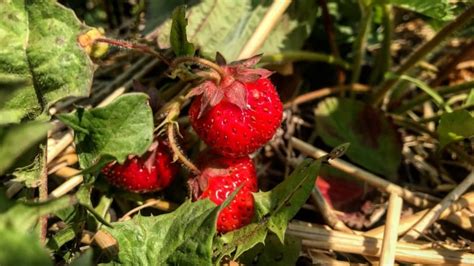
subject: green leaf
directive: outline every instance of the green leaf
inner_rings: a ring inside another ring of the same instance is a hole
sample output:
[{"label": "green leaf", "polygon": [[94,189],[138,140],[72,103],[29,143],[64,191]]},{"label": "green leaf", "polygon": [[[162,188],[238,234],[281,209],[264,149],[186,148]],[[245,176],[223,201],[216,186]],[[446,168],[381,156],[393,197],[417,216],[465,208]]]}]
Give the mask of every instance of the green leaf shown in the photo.
[{"label": "green leaf", "polygon": [[46,123],[34,122],[30,122],[30,123],[6,125],[0,127],[0,175],[4,174],[17,160],[20,156],[30,148],[41,140],[45,138],[50,127],[50,125]]},{"label": "green leaf", "polygon": [[0,227],[0,233],[1,237],[0,246],[0,265],[53,265],[48,253],[41,245],[39,239],[34,234],[30,233],[20,232],[3,227]]},{"label": "green leaf", "polygon": [[219,262],[224,256],[232,254],[235,250],[234,259],[238,258],[242,254],[256,245],[260,243],[264,243],[268,230],[273,231],[279,238],[282,243],[284,242],[284,234],[288,223],[300,209],[302,205],[306,202],[314,186],[321,164],[322,159],[315,160],[307,159],[300,164],[287,179],[268,192],[263,192],[253,193],[255,202],[256,214],[258,222],[253,223],[219,237],[215,243],[217,262]]},{"label": "green leaf", "polygon": [[172,23],[170,35],[170,40],[171,46],[176,56],[190,56],[194,55],[195,50],[193,44],[188,42],[186,32],[187,20],[185,16],[186,6],[179,6],[173,11],[172,18]]},{"label": "green leaf", "polygon": [[260,243],[264,243],[265,239],[267,235],[267,226],[265,221],[260,223],[253,223],[236,230],[227,233],[217,239],[217,248],[219,251],[218,256],[218,262],[225,256],[229,255],[233,252],[236,251],[234,255],[234,259],[238,258],[242,254],[256,245]]},{"label": "green leaf", "polygon": [[127,265],[211,265],[212,261],[212,241],[215,233],[217,216],[219,208],[208,199],[196,201],[192,203],[188,201],[182,204],[178,209],[171,213],[152,217],[146,217],[137,215],[129,221],[114,223],[112,228],[105,229],[116,238],[119,244],[119,263]]},{"label": "green leaf", "polygon": [[[226,1],[203,0],[188,9],[188,24],[187,31],[190,42],[197,46],[205,56],[213,57],[218,50],[229,61],[236,60],[243,47],[255,31],[272,2],[268,0],[264,1],[243,0],[239,1],[225,0]],[[269,36],[262,47],[257,53],[277,53],[283,50],[299,50],[310,33],[317,14],[315,1],[307,0],[293,2]],[[172,21],[168,20],[163,23],[154,25],[148,25],[148,29],[154,29],[160,48],[170,48],[170,32]],[[147,14],[150,14],[149,18],[155,14],[161,14],[160,5],[150,5]]]},{"label": "green leaf", "polygon": [[437,130],[439,137],[440,145],[440,149],[442,149],[447,145],[453,142],[457,141],[474,136],[474,118],[468,111],[464,110],[460,110],[450,113],[445,113],[440,117],[439,125]]},{"label": "green leaf", "polygon": [[296,262],[299,256],[301,249],[301,241],[299,238],[289,235],[285,236],[285,242],[283,245],[280,241],[275,235],[269,235],[266,239],[264,245],[262,244],[256,246],[252,249],[243,254],[239,259],[239,262],[245,265],[268,266],[266,265],[279,266],[296,265]]},{"label": "green leaf", "polygon": [[328,98],[320,103],[315,110],[316,119],[315,123],[317,131],[325,143],[333,147],[345,142],[351,143],[351,147],[346,154],[352,161],[374,172],[390,178],[396,177],[399,166],[401,162],[401,151],[402,147],[400,138],[395,127],[392,123],[383,113],[360,101],[350,99]]},{"label": "green leaf", "polygon": [[91,266],[95,265],[93,259],[93,251],[92,249],[88,249],[79,257],[73,261],[72,262],[70,265],[71,266]]},{"label": "green leaf", "polygon": [[6,196],[0,193],[0,228],[6,228],[20,232],[28,232],[37,222],[38,218],[44,215],[52,213],[65,208],[75,203],[74,199],[70,197],[65,197],[40,203],[33,203],[19,202],[15,203],[7,199]]},{"label": "green leaf", "polygon": [[254,193],[256,213],[259,218],[263,219],[268,216],[268,228],[278,236],[282,243],[284,242],[284,236],[286,229],[288,223],[300,209],[302,205],[306,202],[314,186],[321,164],[321,160],[314,161],[309,159],[306,159],[297,167],[289,177],[270,191]]},{"label": "green leaf", "polygon": [[424,15],[436,19],[445,21],[449,20],[454,19],[454,14],[453,16],[452,8],[448,0],[428,0],[430,1],[424,0],[389,0],[387,1],[398,7],[404,8]]},{"label": "green leaf", "polygon": [[34,159],[32,163],[26,166],[17,168],[12,174],[16,177],[12,181],[24,183],[26,187],[33,188],[37,187],[41,184],[40,178],[45,166],[44,154],[42,150]]},{"label": "green leaf", "polygon": [[57,117],[62,121],[75,130],[75,142],[81,166],[84,169],[88,168],[112,157],[116,159],[119,163],[123,163],[129,154],[141,155],[146,152],[153,139],[153,118],[152,111],[148,103],[148,98],[145,94],[139,93],[129,93],[119,97],[110,104],[106,106],[87,110],[80,109],[73,113],[60,115]]},{"label": "green leaf", "polygon": [[13,0],[0,4],[0,17],[9,19],[2,19],[0,23],[0,44],[2,48],[0,52],[0,78],[1,90],[12,90],[5,102],[0,105],[0,124],[7,123],[16,123],[26,119],[33,119],[45,112],[55,102],[65,97],[77,97],[88,96],[93,76],[93,65],[89,58],[77,43],[77,36],[86,28],[79,21],[71,10],[65,8],[52,0],[27,1],[23,0]]}]

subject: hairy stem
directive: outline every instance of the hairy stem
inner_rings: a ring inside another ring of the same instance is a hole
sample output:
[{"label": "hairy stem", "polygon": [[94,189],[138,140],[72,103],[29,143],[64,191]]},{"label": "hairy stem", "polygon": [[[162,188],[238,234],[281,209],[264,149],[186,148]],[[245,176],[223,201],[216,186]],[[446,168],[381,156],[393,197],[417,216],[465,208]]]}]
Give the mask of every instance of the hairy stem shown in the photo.
[{"label": "hairy stem", "polygon": [[178,160],[194,174],[196,174],[196,175],[200,173],[200,170],[184,155],[179,147],[175,138],[175,127],[174,123],[169,123],[167,127],[167,133],[170,147],[174,155]]},{"label": "hairy stem", "polygon": [[156,57],[160,60],[164,62],[165,64],[170,65],[170,63],[163,55],[149,47],[149,46],[143,44],[139,44],[121,40],[117,40],[108,38],[98,38],[94,40],[96,41],[94,42],[101,42],[109,44],[114,46],[135,50],[152,55]]},{"label": "hairy stem", "polygon": [[399,80],[401,75],[414,66],[423,58],[430,52],[435,48],[445,39],[451,34],[461,28],[465,24],[471,20],[474,16],[474,5],[472,5],[453,21],[440,30],[431,40],[422,45],[409,56],[408,59],[397,68],[395,70],[395,75],[390,78],[385,80],[379,87],[373,96],[371,101],[373,105],[379,104],[383,99],[386,94]]},{"label": "hairy stem", "polygon": [[213,62],[203,58],[195,57],[183,56],[185,57],[179,57],[172,61],[171,66],[171,67],[175,67],[180,64],[185,63],[193,63],[202,66],[207,67],[213,70],[219,74],[220,80],[222,80],[226,75],[222,68],[220,66]]}]

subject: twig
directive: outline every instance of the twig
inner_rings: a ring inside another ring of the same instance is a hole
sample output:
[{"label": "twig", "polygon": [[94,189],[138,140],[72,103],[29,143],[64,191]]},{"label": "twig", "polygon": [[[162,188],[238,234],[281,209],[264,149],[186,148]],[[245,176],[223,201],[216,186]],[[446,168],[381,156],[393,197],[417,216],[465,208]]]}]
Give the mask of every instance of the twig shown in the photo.
[{"label": "twig", "polygon": [[274,0],[263,18],[253,34],[242,49],[239,54],[238,59],[244,59],[254,55],[260,49],[272,30],[280,20],[283,14],[291,3],[291,0]]},{"label": "twig", "polygon": [[380,265],[385,265],[390,266],[394,264],[395,255],[398,236],[398,228],[402,209],[403,201],[397,194],[393,193],[390,196],[385,228],[383,237],[383,241],[381,254],[380,261]]},{"label": "twig", "polygon": [[315,203],[316,206],[320,211],[327,224],[332,228],[336,230],[351,233],[353,233],[353,231],[337,218],[336,214],[334,213],[332,208],[325,200],[320,191],[316,186],[311,193],[311,197]]},{"label": "twig", "polygon": [[[423,198],[416,195],[412,192],[386,180],[360,168],[356,166],[337,158],[329,161],[329,162],[333,167],[349,174],[354,177],[367,182],[371,185],[389,193],[395,193],[402,197],[403,199],[412,204],[419,207],[427,207],[433,205],[434,198],[428,195]],[[312,157],[317,158],[321,157],[327,154],[327,153],[299,139],[292,137],[290,141],[291,141],[296,149],[305,154]]]},{"label": "twig", "polygon": [[[464,208],[468,208],[469,206],[474,205],[474,192],[471,192],[464,195],[455,203],[441,213],[439,218],[442,219],[447,220],[459,226],[457,219],[459,217],[455,213],[460,210]],[[401,235],[405,233],[419,221],[424,216],[425,216],[429,209],[425,209],[409,216],[406,216],[401,219],[398,229],[398,235]],[[385,226],[383,225],[376,228],[370,230],[364,233],[364,235],[374,237],[381,237],[384,231]]]},{"label": "twig", "polygon": [[149,200],[143,204],[131,210],[124,215],[118,221],[122,221],[130,219],[130,216],[135,213],[141,210],[149,207],[153,207],[163,211],[169,212],[177,208],[176,204],[170,202],[165,200],[159,199],[151,199],[153,200]]},{"label": "twig", "polygon": [[311,101],[328,96],[329,95],[334,94],[343,90],[350,89],[351,89],[355,92],[366,92],[370,89],[366,86],[361,84],[353,84],[353,86],[348,85],[339,87],[328,87],[317,89],[313,91],[301,95],[289,101],[284,104],[284,108],[288,108],[293,107],[306,102]]},{"label": "twig", "polygon": [[50,193],[49,198],[58,198],[66,194],[73,189],[79,185],[83,182],[83,176],[81,175],[79,170],[68,167],[64,167],[54,174],[68,177],[68,180],[63,183]]},{"label": "twig", "polygon": [[345,69],[350,69],[350,64],[343,60],[335,56],[315,52],[303,51],[285,51],[280,53],[267,55],[263,56],[260,62],[265,63],[273,63],[280,64],[285,62],[302,61],[308,61],[323,62],[341,67]]},{"label": "twig", "polygon": [[419,221],[401,238],[401,242],[402,241],[410,242],[415,240],[430,226],[439,218],[442,212],[446,209],[464,193],[468,189],[469,189],[474,182],[474,170],[452,191],[439,203],[435,206]]},{"label": "twig", "polygon": [[470,21],[473,16],[474,18],[474,5],[471,5],[460,15],[454,20],[441,29],[432,39],[422,45],[411,54],[406,61],[405,61],[394,71],[395,73],[394,77],[387,79],[382,83],[373,96],[372,100],[372,104],[376,105],[380,103],[386,94],[398,81],[401,75],[411,68],[424,57],[435,48],[446,38],[451,34],[461,28],[465,24]]},{"label": "twig", "polygon": [[53,146],[49,147],[47,150],[47,161],[46,159],[47,164],[51,163],[62,151],[72,143],[73,139],[73,132],[72,130],[68,130],[65,135],[63,135],[61,139]]},{"label": "twig", "polygon": [[[47,138],[43,142],[41,152],[42,159],[40,160],[42,165],[41,168],[40,178],[39,193],[39,201],[42,202],[46,201],[48,198],[48,180],[47,165],[46,161],[47,157]],[[48,213],[39,218],[40,228],[40,239],[43,245],[45,245],[47,240],[48,222]]]},{"label": "twig", "polygon": [[[358,254],[372,256],[380,256],[382,243],[382,240],[370,237],[354,235],[348,233],[335,231],[323,228],[319,226],[311,225],[306,226],[291,222],[288,227],[287,234],[301,238],[303,246],[313,248]],[[395,255],[395,259],[402,262],[413,263],[445,265],[450,264],[455,264],[474,265],[474,254],[463,252],[441,249],[427,248],[421,245],[406,243],[399,243],[396,248]]]}]

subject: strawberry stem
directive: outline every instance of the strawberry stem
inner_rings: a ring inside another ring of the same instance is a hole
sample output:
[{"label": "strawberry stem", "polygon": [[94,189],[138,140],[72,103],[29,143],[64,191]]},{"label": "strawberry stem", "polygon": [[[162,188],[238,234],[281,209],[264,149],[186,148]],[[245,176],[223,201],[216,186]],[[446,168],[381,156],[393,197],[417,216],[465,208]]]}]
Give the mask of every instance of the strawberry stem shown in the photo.
[{"label": "strawberry stem", "polygon": [[211,78],[215,80],[216,80],[218,84],[226,75],[222,68],[220,66],[213,62],[203,58],[195,57],[191,57],[186,56],[182,57],[179,57],[173,60],[171,64],[172,67],[175,67],[180,64],[185,63],[192,63],[212,69],[214,71],[219,75],[217,81],[215,76],[207,76],[204,78]]},{"label": "strawberry stem", "polygon": [[179,147],[175,138],[175,129],[174,124],[176,123],[169,123],[167,129],[169,144],[170,147],[175,157],[186,167],[192,172],[197,175],[200,174],[200,170],[184,155]]},{"label": "strawberry stem", "polygon": [[113,46],[129,49],[152,55],[156,57],[160,60],[164,62],[165,64],[170,65],[170,62],[161,54],[148,46],[143,44],[139,44],[126,41],[107,38],[98,38],[94,40],[96,41],[94,42],[100,42],[109,44]]}]

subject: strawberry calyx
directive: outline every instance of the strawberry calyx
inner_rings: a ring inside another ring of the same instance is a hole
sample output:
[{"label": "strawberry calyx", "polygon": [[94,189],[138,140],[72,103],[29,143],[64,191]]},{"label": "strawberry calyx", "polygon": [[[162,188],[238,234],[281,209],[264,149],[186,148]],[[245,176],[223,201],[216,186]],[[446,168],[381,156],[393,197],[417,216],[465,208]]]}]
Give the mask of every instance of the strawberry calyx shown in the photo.
[{"label": "strawberry calyx", "polygon": [[205,81],[190,91],[187,97],[202,96],[200,110],[198,117],[199,118],[210,108],[225,100],[237,106],[242,110],[248,109],[247,100],[247,92],[245,84],[254,82],[262,78],[268,78],[272,73],[271,71],[261,68],[253,68],[260,60],[262,56],[261,54],[242,60],[226,64],[221,54],[217,54],[216,60],[219,64],[222,71],[221,79],[219,83],[213,80],[209,80]]}]

